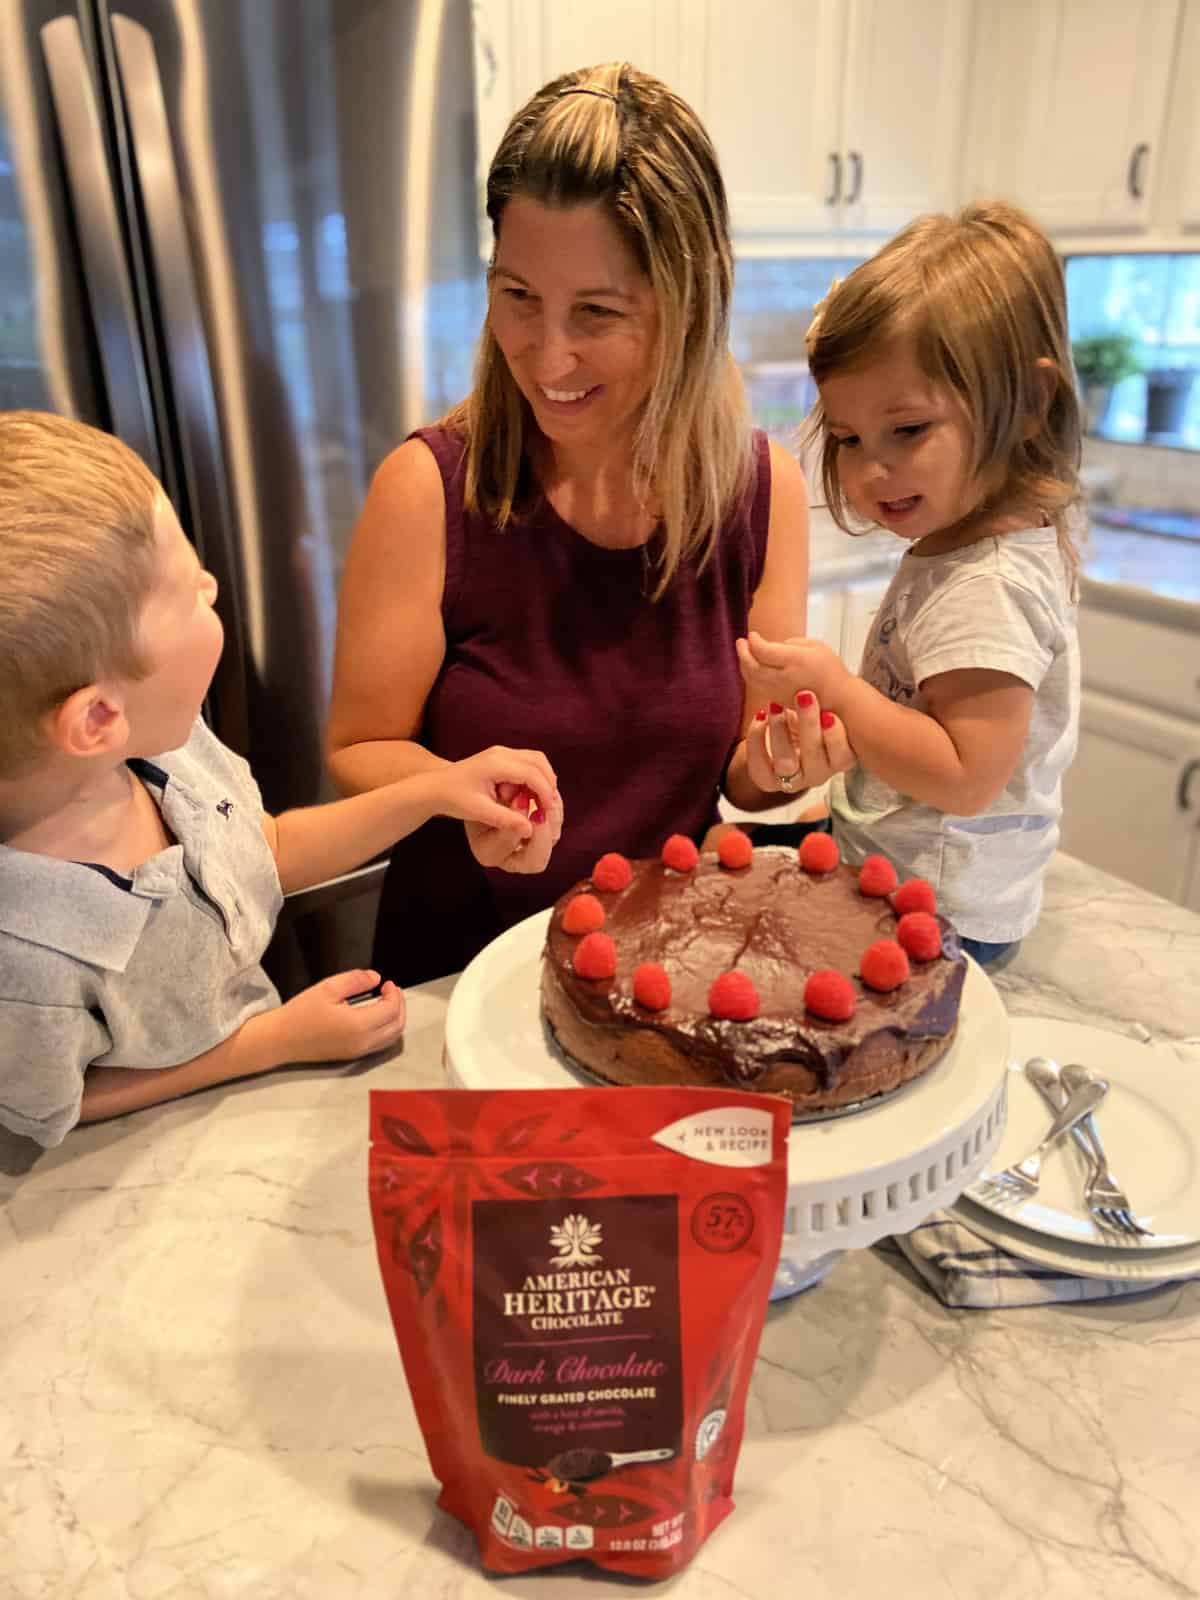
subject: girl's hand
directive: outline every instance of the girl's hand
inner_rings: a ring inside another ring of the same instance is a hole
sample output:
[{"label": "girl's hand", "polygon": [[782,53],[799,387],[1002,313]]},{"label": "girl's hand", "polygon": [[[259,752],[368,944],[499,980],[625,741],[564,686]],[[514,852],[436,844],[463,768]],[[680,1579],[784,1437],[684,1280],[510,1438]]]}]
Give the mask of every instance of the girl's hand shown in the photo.
[{"label": "girl's hand", "polygon": [[856,759],[848,741],[843,723],[832,713],[822,711],[812,691],[802,690],[787,706],[775,701],[758,709],[746,736],[747,774],[760,790],[790,796],[821,785],[835,774],[853,767]]},{"label": "girl's hand", "polygon": [[347,1003],[350,997],[373,988],[381,982],[378,972],[361,969],[336,974],[308,988],[284,1004],[276,1014],[281,1059],[291,1062],[346,1060],[376,1052],[394,1043],[403,1032],[406,1015],[404,993],[390,981],[383,983],[380,995],[352,1005]]},{"label": "girl's hand", "polygon": [[809,690],[827,707],[835,706],[847,681],[854,676],[834,650],[819,640],[792,638],[780,643],[768,640],[752,630],[746,639],[739,639],[736,645],[741,672],[755,702],[789,705],[798,691]]},{"label": "girl's hand", "polygon": [[[511,825],[495,827],[484,823],[467,821],[465,825],[469,847],[482,866],[520,873],[539,873],[545,869],[562,831],[564,811],[561,797],[555,787],[547,804],[540,802],[527,786],[501,782],[497,787],[497,801],[525,821],[525,827],[518,833]],[[535,820],[540,809],[541,821]]]}]

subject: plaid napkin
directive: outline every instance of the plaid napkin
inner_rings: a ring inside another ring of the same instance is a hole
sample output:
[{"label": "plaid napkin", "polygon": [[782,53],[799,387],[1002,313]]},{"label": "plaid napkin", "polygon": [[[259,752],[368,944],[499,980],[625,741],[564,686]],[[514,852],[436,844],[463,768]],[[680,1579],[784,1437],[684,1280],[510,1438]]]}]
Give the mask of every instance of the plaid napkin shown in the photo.
[{"label": "plaid napkin", "polygon": [[1177,1280],[1169,1276],[1153,1280],[1120,1278],[1104,1279],[1077,1276],[1063,1270],[1028,1262],[980,1237],[947,1211],[940,1211],[908,1233],[884,1240],[875,1248],[905,1257],[943,1304],[957,1308],[996,1309],[1056,1303],[1091,1301],[1147,1292]]}]

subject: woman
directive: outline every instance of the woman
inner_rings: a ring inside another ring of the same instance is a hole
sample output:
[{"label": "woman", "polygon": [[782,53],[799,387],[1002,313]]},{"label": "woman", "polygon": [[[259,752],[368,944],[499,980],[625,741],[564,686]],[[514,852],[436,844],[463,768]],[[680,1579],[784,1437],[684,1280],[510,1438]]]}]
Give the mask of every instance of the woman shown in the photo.
[{"label": "woman", "polygon": [[[751,627],[775,640],[804,632],[807,566],[807,496],[794,460],[749,429],[741,383],[727,346],[732,263],[724,189],[710,141],[692,111],[662,84],[624,64],[573,72],[543,88],[512,120],[490,169],[486,201],[496,240],[474,390],[462,407],[397,448],[378,470],[349,553],[342,592],[329,742],[331,770],[344,792],[355,793],[495,742],[544,750],[558,776],[560,800],[517,852],[497,832],[437,819],[392,854],[376,932],[375,965],[402,984],[456,970],[502,929],[550,903],[607,851],[653,855],[672,831],[701,840],[715,820],[719,788],[742,810],[759,811],[851,762],[839,724],[823,731],[818,706],[760,716],[750,737],[763,787],[751,780],[743,731],[760,707],[745,705],[734,642]],[[799,732],[799,767],[789,740],[777,736],[778,771],[761,759],[767,727],[787,716]]]}]

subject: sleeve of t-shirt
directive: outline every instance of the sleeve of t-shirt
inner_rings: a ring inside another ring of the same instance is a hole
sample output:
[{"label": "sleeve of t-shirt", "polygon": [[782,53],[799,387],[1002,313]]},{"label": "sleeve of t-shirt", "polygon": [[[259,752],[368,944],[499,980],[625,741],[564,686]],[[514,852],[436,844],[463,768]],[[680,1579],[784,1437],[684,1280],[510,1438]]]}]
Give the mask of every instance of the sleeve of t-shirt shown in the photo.
[{"label": "sleeve of t-shirt", "polygon": [[85,1007],[34,1003],[0,997],[0,1124],[47,1147],[58,1145],[79,1119],[85,1073],[89,1065],[110,1050],[113,1042],[101,1018]]},{"label": "sleeve of t-shirt", "polygon": [[926,602],[908,627],[905,643],[916,685],[938,674],[961,669],[987,669],[1009,673],[1037,690],[1054,660],[1057,626],[1045,603],[1024,585],[998,573],[982,572],[943,587]]}]

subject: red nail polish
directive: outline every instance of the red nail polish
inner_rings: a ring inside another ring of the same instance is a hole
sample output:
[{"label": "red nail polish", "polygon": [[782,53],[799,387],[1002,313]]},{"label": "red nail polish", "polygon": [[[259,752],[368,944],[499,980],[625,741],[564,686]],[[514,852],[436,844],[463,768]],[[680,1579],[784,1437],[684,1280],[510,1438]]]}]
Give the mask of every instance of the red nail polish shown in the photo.
[{"label": "red nail polish", "polygon": [[545,812],[543,808],[539,806],[532,814],[532,821],[536,824],[542,824],[545,820]]},{"label": "red nail polish", "polygon": [[823,729],[830,729],[835,725],[836,719],[834,714],[824,710],[820,715],[820,724]]},{"label": "red nail polish", "polygon": [[766,720],[767,712],[760,708],[755,714],[755,721],[762,721]]},{"label": "red nail polish", "polygon": [[778,715],[782,714],[783,708],[781,704],[775,702],[771,702],[769,708],[771,715]]},{"label": "red nail polish", "polygon": [[809,691],[801,691],[796,694],[795,699],[796,703],[799,708],[806,709],[814,703],[814,695]]}]

